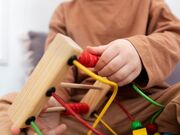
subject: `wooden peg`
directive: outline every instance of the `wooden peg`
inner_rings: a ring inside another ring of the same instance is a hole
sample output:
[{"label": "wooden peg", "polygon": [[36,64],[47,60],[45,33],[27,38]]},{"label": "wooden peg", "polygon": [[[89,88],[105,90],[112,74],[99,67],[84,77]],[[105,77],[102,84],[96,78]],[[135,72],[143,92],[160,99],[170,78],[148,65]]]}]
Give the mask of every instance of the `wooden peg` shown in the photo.
[{"label": "wooden peg", "polygon": [[61,87],[67,88],[80,89],[89,89],[87,90],[91,89],[98,90],[102,90],[102,88],[97,86],[92,85],[80,84],[70,83],[66,83],[62,82],[61,85]]},{"label": "wooden peg", "polygon": [[99,87],[103,88],[101,89],[103,90],[97,90],[99,91],[92,89],[91,88],[83,98],[81,101],[81,103],[85,103],[89,105],[89,110],[88,114],[87,114],[83,117],[88,118],[91,114],[91,113],[98,109],[98,108],[102,102],[103,102],[106,95],[110,90],[111,86],[108,85],[100,82],[98,81],[97,80],[94,84],[94,86]]},{"label": "wooden peg", "polygon": [[49,99],[46,95],[47,90],[53,87],[56,87],[62,80],[68,70],[69,66],[66,62],[74,55],[79,55],[82,51],[82,50],[74,41],[64,35],[58,34],[57,35],[53,41],[49,46],[47,51],[45,53],[35,69],[16,98],[9,110],[9,116],[12,121],[15,125],[15,126],[19,128],[23,128],[27,126],[25,123],[28,118],[33,116],[37,117]]},{"label": "wooden peg", "polygon": [[45,112],[49,113],[52,112],[59,112],[67,110],[63,107],[49,107],[51,108],[47,108]]}]

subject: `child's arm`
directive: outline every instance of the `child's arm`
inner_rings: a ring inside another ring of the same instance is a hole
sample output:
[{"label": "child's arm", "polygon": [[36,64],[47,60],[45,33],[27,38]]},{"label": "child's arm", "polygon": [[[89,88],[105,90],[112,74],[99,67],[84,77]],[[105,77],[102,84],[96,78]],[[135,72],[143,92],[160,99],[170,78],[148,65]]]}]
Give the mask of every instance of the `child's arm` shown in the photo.
[{"label": "child's arm", "polygon": [[12,122],[11,122],[7,112],[8,112],[8,110],[13,100],[16,95],[17,94],[12,93],[14,94],[8,94],[7,96],[0,98],[0,134],[3,135],[11,135],[11,129],[10,131],[12,124]]},{"label": "child's arm", "polygon": [[[9,117],[7,111],[8,113],[9,108],[17,94],[18,93],[12,93],[0,98],[0,135],[20,135],[20,129],[13,127],[12,123]],[[44,135],[49,135],[47,134],[54,135],[58,135],[62,133],[66,128],[67,127],[63,124],[60,125],[59,120],[60,114],[58,113],[55,113],[51,114],[47,114],[43,115],[41,122],[39,119],[36,121],[38,125],[44,133]],[[44,119],[54,125],[55,125],[54,128],[47,127],[49,126],[48,123],[42,121],[44,120]],[[28,134],[29,135],[34,135],[34,131],[30,130],[26,130]],[[52,106],[56,105],[53,100],[50,100],[49,104],[48,105]]]},{"label": "child's arm", "polygon": [[[141,58],[144,67],[148,76],[146,88],[157,86],[166,80],[180,59],[180,22],[171,12],[165,3],[164,0],[150,0],[152,1],[150,9],[149,19],[148,20],[147,35],[139,35],[131,37],[128,39],[134,46],[138,52]],[[141,82],[145,78],[139,78]]]},{"label": "child's arm", "polygon": [[[122,86],[131,82],[137,78],[137,76],[140,81],[140,85],[143,82],[147,82],[143,86],[147,88],[150,87],[157,86],[163,82],[168,76],[171,72],[175,65],[180,59],[180,21],[175,18],[165,4],[163,0],[151,0],[151,4],[149,17],[147,25],[147,35],[136,35],[132,37],[127,38],[127,40],[117,40],[110,43],[104,47],[102,46],[93,48],[89,48],[90,52],[101,55],[100,59],[96,66],[96,70],[98,71],[100,75],[108,77],[110,80],[117,81],[121,87]],[[142,68],[140,63],[140,59],[141,59],[143,67],[145,70],[147,76],[143,77],[140,74],[139,78],[138,76]],[[136,55],[139,54],[140,58]],[[133,45],[134,47],[130,46]]]}]

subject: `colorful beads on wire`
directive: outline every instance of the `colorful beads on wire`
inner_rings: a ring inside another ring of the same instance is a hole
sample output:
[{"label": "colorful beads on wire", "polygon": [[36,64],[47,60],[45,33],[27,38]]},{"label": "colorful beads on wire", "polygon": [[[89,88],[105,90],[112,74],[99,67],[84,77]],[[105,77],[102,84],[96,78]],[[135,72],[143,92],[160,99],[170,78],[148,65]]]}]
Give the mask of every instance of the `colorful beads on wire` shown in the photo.
[{"label": "colorful beads on wire", "polygon": [[140,121],[136,120],[132,122],[131,125],[131,129],[134,130],[139,129],[143,127]]},{"label": "colorful beads on wire", "polygon": [[[140,89],[133,84],[132,85],[132,86],[135,90],[137,92],[143,97],[151,103],[161,108],[161,109],[156,112],[153,116],[151,120],[151,124],[148,124],[144,129],[140,121],[134,120],[134,117],[131,117],[130,113],[124,109],[121,107],[125,112],[127,112],[129,113],[126,113],[133,122],[131,124],[131,128],[133,131],[133,135],[148,135],[148,133],[155,135],[162,135],[158,132],[158,128],[157,124],[154,123],[156,118],[158,117],[163,110],[164,109],[164,105],[161,104],[155,101],[149,97],[144,94]],[[95,67],[95,66],[99,59],[99,56],[94,55],[89,53],[90,52],[84,51],[80,56],[78,60],[81,64],[87,67]],[[171,135],[173,134],[167,133],[162,134],[165,135]]]}]

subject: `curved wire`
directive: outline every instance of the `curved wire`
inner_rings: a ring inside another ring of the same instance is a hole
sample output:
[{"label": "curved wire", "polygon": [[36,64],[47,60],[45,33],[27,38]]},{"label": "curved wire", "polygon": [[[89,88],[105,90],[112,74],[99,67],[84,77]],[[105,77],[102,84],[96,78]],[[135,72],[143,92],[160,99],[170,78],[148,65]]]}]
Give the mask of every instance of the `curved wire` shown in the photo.
[{"label": "curved wire", "polygon": [[38,135],[43,135],[39,128],[38,127],[35,123],[36,122],[32,121],[30,123],[32,128],[34,129],[37,134]]},{"label": "curved wire", "polygon": [[[116,96],[118,91],[118,87],[117,83],[110,81],[100,76],[99,76],[92,72],[84,66],[81,64],[76,60],[74,60],[73,63],[75,66],[84,72],[88,75],[95,79],[96,80],[101,81],[99,82],[105,83],[114,87],[113,93],[112,95],[102,110],[99,115],[95,122],[93,124],[94,129],[96,126],[97,126],[101,119],[104,115],[108,109],[111,104],[114,100]],[[92,133],[92,131],[90,131],[86,134],[89,135],[93,134]]]},{"label": "curved wire", "polygon": [[[101,118],[100,122],[110,131],[113,135],[118,135],[107,123],[103,120]],[[98,118],[98,115],[96,114],[93,115],[97,118]]]},{"label": "curved wire", "polygon": [[138,93],[148,101],[156,106],[163,108],[164,108],[164,105],[161,104],[155,101],[143,93],[136,85],[132,84],[132,86],[137,93]]}]

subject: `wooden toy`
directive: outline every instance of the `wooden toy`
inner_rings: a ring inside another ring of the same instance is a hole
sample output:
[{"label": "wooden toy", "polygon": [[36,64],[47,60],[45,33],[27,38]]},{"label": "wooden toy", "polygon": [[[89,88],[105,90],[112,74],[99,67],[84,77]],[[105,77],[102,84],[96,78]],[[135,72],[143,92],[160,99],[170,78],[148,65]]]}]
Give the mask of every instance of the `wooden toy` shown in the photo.
[{"label": "wooden toy", "polygon": [[98,108],[103,102],[106,95],[110,90],[111,86],[108,85],[100,82],[98,81],[96,81],[94,85],[94,86],[101,87],[102,89],[101,91],[93,90],[95,89],[90,89],[86,95],[85,95],[81,101],[83,103],[84,103],[88,104],[90,109],[89,110],[88,114],[87,114],[83,117],[88,118],[95,110],[99,109]]},{"label": "wooden toy", "polygon": [[80,89],[89,90],[89,89],[98,90],[102,90],[102,88],[94,85],[78,84],[72,83],[68,83],[62,82],[61,85],[61,87],[66,88]]},{"label": "wooden toy", "polygon": [[72,40],[71,39],[60,34],[57,34],[56,38],[54,40],[49,46],[48,50],[47,50],[35,69],[22,89],[16,98],[9,110],[9,114],[10,118],[15,125],[16,127],[23,128],[27,126],[25,123],[31,116],[37,117],[49,99],[50,98],[46,96],[46,93],[49,88],[57,86],[62,80],[68,70],[69,66],[67,62],[72,55],[76,55],[78,56],[82,51],[82,49]]},{"label": "wooden toy", "polygon": [[[49,46],[48,50],[47,50],[37,66],[20,92],[17,96],[14,102],[10,108],[8,113],[10,118],[14,124],[15,127],[20,128],[24,128],[31,124],[36,128],[34,128],[38,135],[42,135],[41,131],[38,128],[34,123],[35,119],[40,113],[43,109],[47,103],[50,97],[53,96],[63,107],[54,108],[50,108],[45,112],[64,111],[73,116],[86,127],[90,129],[87,135],[91,135],[92,133],[91,131],[98,135],[102,135],[104,134],[95,129],[99,122],[104,123],[105,127],[111,131],[111,133],[116,134],[106,123],[102,121],[102,118],[111,104],[114,100],[117,94],[118,90],[118,84],[114,82],[110,81],[105,78],[99,76],[88,70],[85,66],[93,67],[97,62],[100,56],[94,56],[91,54],[84,53],[84,57],[80,57],[77,61],[76,57],[71,56],[79,56],[82,52],[82,50],[74,41],[67,37],[60,34],[58,34],[53,41]],[[76,106],[66,104],[55,92],[56,86],[60,84],[60,82],[62,87],[74,88],[83,89],[90,89],[84,97],[82,98],[81,103],[82,106]],[[91,85],[74,84],[68,83],[62,83],[63,78],[66,74],[70,65],[73,65],[77,67],[93,78],[100,81],[96,81],[93,86]],[[111,89],[113,86],[112,95],[108,100],[106,104],[99,114],[99,115],[95,114],[93,115],[97,118],[92,127],[77,114],[85,114],[83,115],[86,119],[103,104],[105,100],[106,95]],[[150,102],[155,105],[162,108],[157,112],[158,114],[163,111],[164,106],[149,98],[139,89],[132,83],[132,87],[142,96]],[[133,125],[133,135],[147,135],[146,128],[136,128],[137,124],[137,120],[135,123],[135,129]],[[130,114],[126,109],[122,109],[129,117]],[[81,113],[80,107],[85,111]],[[84,67],[81,63],[84,63]]]}]

